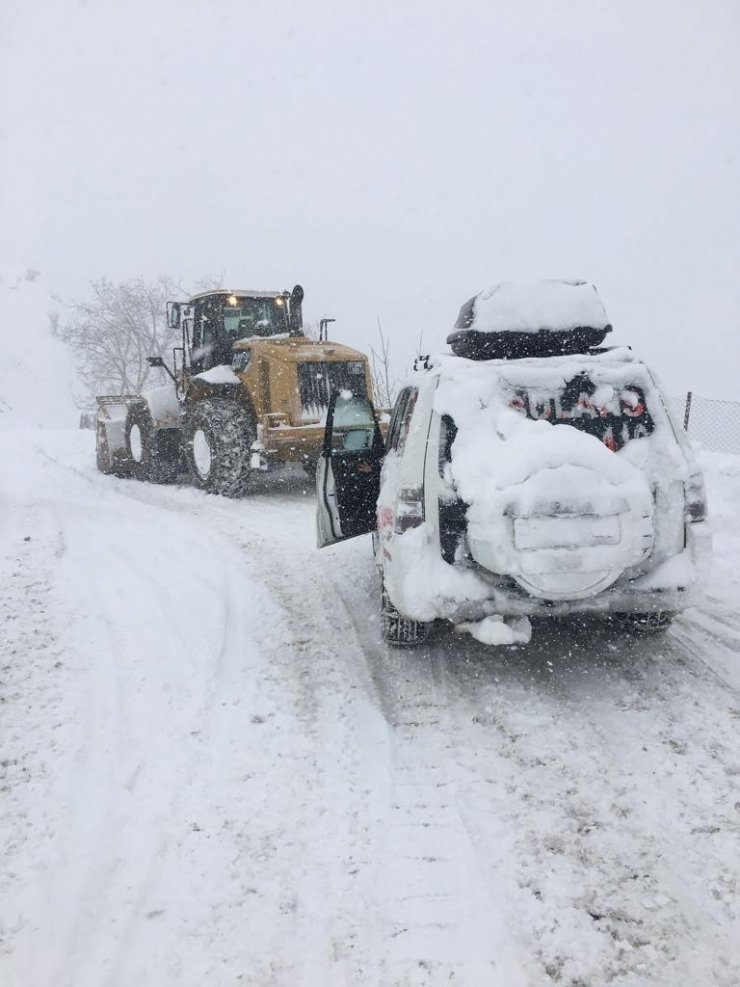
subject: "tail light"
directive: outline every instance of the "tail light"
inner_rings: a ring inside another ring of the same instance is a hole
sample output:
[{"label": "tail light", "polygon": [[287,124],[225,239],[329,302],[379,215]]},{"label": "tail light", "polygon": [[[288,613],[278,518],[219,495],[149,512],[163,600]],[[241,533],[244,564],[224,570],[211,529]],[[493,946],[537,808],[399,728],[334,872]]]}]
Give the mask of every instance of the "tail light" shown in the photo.
[{"label": "tail light", "polygon": [[412,488],[402,488],[399,492],[398,499],[395,510],[395,516],[394,531],[399,534],[409,529],[417,527],[424,522],[423,487],[414,487]]},{"label": "tail light", "polygon": [[699,472],[692,475],[684,485],[685,507],[685,520],[689,523],[697,522],[706,520],[707,516],[707,503],[705,483],[703,477]]}]

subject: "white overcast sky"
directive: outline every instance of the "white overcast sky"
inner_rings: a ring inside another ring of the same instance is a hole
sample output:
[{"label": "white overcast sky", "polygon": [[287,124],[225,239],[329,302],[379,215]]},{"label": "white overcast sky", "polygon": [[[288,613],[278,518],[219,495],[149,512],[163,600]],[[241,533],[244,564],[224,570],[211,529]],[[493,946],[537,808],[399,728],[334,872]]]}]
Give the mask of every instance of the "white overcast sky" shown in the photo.
[{"label": "white overcast sky", "polygon": [[63,298],[84,296],[89,279],[173,274],[187,286],[208,273],[223,272],[228,287],[280,288],[305,285],[307,315],[336,317],[335,337],[362,347],[374,340],[379,317],[401,365],[408,362],[422,332],[425,351],[441,346],[464,299],[497,280],[579,276],[596,282],[616,329],[612,341],[632,342],[676,391],[690,387],[703,394],[740,399],[740,3],[736,0],[425,0],[343,0],[0,0],[0,277],[34,266]]}]

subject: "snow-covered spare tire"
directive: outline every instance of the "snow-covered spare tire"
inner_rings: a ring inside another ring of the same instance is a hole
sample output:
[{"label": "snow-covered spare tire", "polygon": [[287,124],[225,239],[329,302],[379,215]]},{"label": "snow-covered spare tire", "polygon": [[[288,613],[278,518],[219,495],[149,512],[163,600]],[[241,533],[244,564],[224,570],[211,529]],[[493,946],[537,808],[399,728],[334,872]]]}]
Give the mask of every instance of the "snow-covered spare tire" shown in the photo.
[{"label": "snow-covered spare tire", "polygon": [[613,584],[624,571],[637,565],[650,554],[654,539],[653,500],[649,485],[643,473],[594,437],[569,426],[530,421],[511,411],[499,413],[496,426],[501,439],[488,463],[476,464],[473,483],[467,466],[472,456],[480,456],[480,435],[460,433],[456,442],[453,470],[469,480],[461,485],[461,494],[470,505],[467,513],[469,549],[476,562],[493,573],[510,576],[533,597],[555,600],[575,600],[592,596]]},{"label": "snow-covered spare tire", "polygon": [[245,492],[250,478],[250,448],[255,439],[256,432],[253,417],[243,405],[227,398],[213,398],[200,401],[186,413],[184,444],[189,472],[197,486],[210,492],[232,497],[238,496]]}]

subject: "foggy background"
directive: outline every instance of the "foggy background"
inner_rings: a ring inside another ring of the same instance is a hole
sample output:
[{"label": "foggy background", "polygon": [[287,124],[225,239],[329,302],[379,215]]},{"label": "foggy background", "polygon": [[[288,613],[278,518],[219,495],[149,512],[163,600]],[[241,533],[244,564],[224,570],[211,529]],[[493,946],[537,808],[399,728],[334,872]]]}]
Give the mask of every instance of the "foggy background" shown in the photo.
[{"label": "foggy background", "polygon": [[25,4],[0,0],[0,278],[32,266],[42,272],[46,289],[65,299],[85,297],[90,278],[174,275],[189,289],[203,276],[223,271],[226,287],[289,288],[298,280],[306,289],[306,318],[334,317],[333,337],[364,349],[377,344],[377,318],[392,341],[391,356],[398,374],[412,359],[421,335],[424,352],[441,347],[464,299],[494,282],[516,278],[581,277],[596,283],[615,327],[611,342],[630,342],[656,369],[674,394],[687,387],[709,396],[740,399],[740,197],[738,190],[740,139],[740,5],[734,0],[624,0],[618,3],[521,0],[350,3],[246,0],[40,0]]}]

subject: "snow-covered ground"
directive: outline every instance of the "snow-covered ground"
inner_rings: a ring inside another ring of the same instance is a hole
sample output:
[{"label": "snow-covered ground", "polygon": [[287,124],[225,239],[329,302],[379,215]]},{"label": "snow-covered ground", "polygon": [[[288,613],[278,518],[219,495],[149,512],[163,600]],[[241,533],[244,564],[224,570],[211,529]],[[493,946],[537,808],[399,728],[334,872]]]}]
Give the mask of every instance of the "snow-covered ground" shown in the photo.
[{"label": "snow-covered ground", "polygon": [[740,457],[706,456],[718,555],[705,608],[682,616],[665,637],[623,639],[592,624],[537,625],[529,646],[494,650],[459,635],[441,635],[419,652],[391,651],[380,642],[375,571],[367,538],[316,552],[313,493],[302,474],[275,474],[243,501],[226,501],[186,487],[160,487],[102,476],[94,470],[93,433],[0,428],[0,787],[0,983],[5,987],[139,987],[468,985],[472,987],[735,986],[740,982],[740,479]]}]

